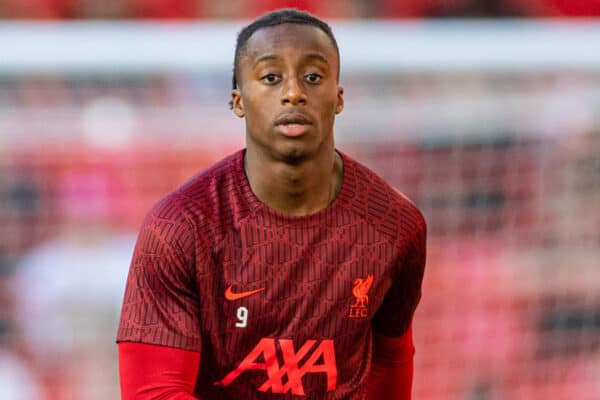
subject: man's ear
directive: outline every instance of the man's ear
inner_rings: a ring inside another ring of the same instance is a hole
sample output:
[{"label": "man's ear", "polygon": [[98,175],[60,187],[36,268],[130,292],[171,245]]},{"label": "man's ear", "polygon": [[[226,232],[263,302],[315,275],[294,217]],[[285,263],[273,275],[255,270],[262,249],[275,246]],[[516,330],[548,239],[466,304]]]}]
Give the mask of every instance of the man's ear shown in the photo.
[{"label": "man's ear", "polygon": [[342,86],[338,86],[338,96],[337,94],[338,100],[335,111],[337,115],[338,114],[341,113],[344,107],[344,97],[343,99],[344,90]]},{"label": "man's ear", "polygon": [[238,117],[243,118],[245,115],[243,103],[243,100],[239,89],[234,89],[231,93],[232,98],[231,103],[232,109],[233,111]]}]

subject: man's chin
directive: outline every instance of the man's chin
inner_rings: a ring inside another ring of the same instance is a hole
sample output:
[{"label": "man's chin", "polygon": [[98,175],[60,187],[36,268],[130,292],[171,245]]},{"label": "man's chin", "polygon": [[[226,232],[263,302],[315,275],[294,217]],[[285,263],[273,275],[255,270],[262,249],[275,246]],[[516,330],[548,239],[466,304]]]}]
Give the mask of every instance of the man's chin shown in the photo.
[{"label": "man's chin", "polygon": [[281,148],[275,149],[275,157],[280,161],[288,164],[295,165],[299,164],[310,157],[310,153],[307,149],[303,148],[304,146],[293,145],[291,146],[282,146]]},{"label": "man's chin", "polygon": [[293,165],[297,165],[301,163],[308,158],[306,152],[294,149],[294,150],[283,152],[279,154],[279,157],[280,161]]}]

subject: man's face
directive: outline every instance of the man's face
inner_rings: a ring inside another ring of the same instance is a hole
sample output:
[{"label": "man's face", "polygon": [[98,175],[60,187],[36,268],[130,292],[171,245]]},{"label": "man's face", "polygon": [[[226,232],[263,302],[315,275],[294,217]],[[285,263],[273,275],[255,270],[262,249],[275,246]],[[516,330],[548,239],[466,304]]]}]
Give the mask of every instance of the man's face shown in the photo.
[{"label": "man's face", "polygon": [[249,39],[238,65],[238,78],[240,89],[232,92],[233,107],[235,114],[246,119],[247,146],[259,146],[269,157],[282,161],[296,162],[313,157],[321,151],[329,151],[333,146],[333,127],[335,115],[343,109],[343,90],[338,84],[338,57],[332,42],[322,30],[311,25],[283,24],[277,26],[259,29]]}]

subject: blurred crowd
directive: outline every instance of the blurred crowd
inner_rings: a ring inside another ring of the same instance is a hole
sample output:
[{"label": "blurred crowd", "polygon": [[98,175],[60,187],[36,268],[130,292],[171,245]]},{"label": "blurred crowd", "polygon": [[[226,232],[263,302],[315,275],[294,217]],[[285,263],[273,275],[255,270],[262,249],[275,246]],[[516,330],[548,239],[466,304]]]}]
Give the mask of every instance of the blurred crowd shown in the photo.
[{"label": "blurred crowd", "polygon": [[[335,126],[339,148],[368,165],[417,203],[428,219],[429,239],[424,294],[415,322],[417,349],[414,395],[419,399],[495,400],[506,399],[597,400],[600,396],[600,151],[600,73],[585,69],[504,73],[497,71],[440,72],[365,72],[343,76],[347,105]],[[227,108],[230,74],[119,73],[115,70],[103,73],[31,75],[16,73],[0,75],[0,400],[94,400],[119,398],[115,335],[123,289],[137,230],[145,213],[157,199],[205,167],[243,146],[243,127]],[[259,0],[255,1],[157,0],[0,0],[0,19],[13,20],[152,19],[203,19],[250,18],[277,7],[298,7],[328,18],[524,17],[600,17],[600,0]]]},{"label": "blurred crowd", "polygon": [[[600,106],[600,76],[594,72],[508,75],[489,73],[442,74],[438,73],[346,78],[347,105],[352,117],[341,116],[337,129],[341,149],[367,164],[419,204],[428,219],[430,238],[423,300],[415,322],[417,346],[415,396],[420,399],[525,400],[541,398],[591,400],[600,398],[600,272],[597,264],[600,241],[600,124],[593,114]],[[0,398],[45,400],[118,398],[115,333],[126,274],[137,228],[152,203],[196,172],[243,145],[242,129],[219,120],[235,121],[226,106],[229,77],[149,75],[15,77],[0,79],[0,110],[4,135],[0,141]],[[372,122],[389,118],[390,110],[395,116],[390,129],[378,133]],[[495,125],[484,119],[483,109],[492,102]],[[435,120],[446,129],[433,135],[434,126],[425,124]],[[460,107],[462,114],[444,112],[450,104]],[[364,132],[349,141],[352,129]],[[364,121],[359,117],[362,108],[370,116]],[[216,144],[223,135],[225,145]]]},{"label": "blurred crowd", "polygon": [[276,8],[291,7],[308,10],[324,18],[402,18],[468,17],[574,17],[600,16],[600,0],[326,0],[232,0],[227,2],[208,0],[6,0],[0,0],[0,18],[11,19],[199,19],[250,18]]}]

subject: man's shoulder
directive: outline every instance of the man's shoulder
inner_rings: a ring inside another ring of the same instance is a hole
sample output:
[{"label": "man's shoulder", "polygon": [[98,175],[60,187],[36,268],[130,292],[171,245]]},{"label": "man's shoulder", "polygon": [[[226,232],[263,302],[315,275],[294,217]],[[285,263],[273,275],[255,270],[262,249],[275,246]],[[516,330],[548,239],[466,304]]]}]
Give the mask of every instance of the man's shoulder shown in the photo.
[{"label": "man's shoulder", "polygon": [[219,201],[230,196],[222,196],[220,192],[234,190],[236,178],[236,164],[241,156],[242,151],[238,151],[200,171],[181,185],[164,196],[154,206],[151,212],[155,215],[162,215],[169,218],[195,220],[200,217],[213,215],[219,206]]},{"label": "man's shoulder", "polygon": [[237,165],[243,155],[243,151],[241,150],[229,155],[221,160],[202,170],[185,182],[173,192],[193,199],[207,199],[211,197],[211,192],[222,188],[225,186],[234,184],[237,171]]},{"label": "man's shoulder", "polygon": [[379,227],[382,231],[387,232],[392,236],[411,234],[416,230],[426,230],[426,223],[423,214],[413,201],[405,193],[391,185],[377,173],[363,164],[345,155],[354,183],[356,194],[351,204],[352,208],[362,213],[369,223]]}]

